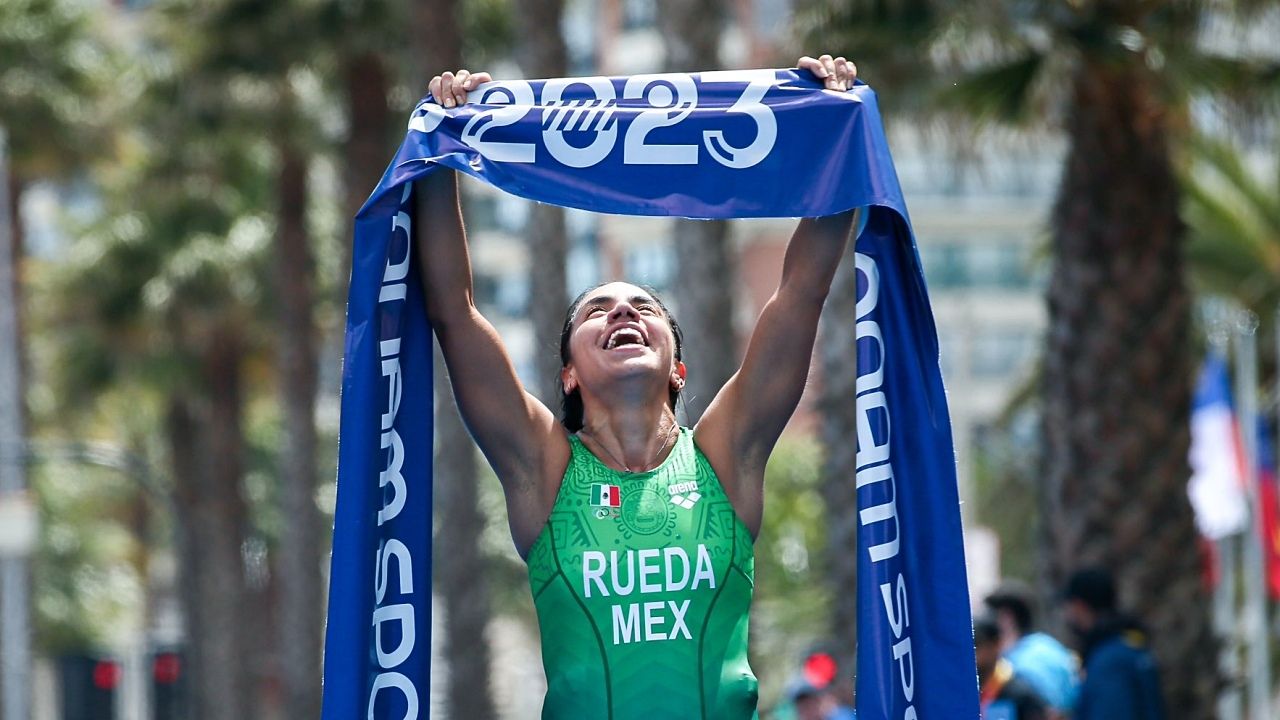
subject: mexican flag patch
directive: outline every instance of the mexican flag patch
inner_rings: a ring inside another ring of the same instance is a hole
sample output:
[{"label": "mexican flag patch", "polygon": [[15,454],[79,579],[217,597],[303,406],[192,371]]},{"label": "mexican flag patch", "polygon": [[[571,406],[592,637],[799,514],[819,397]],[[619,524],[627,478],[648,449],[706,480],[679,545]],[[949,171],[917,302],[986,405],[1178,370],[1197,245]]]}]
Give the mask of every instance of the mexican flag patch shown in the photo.
[{"label": "mexican flag patch", "polygon": [[620,487],[616,485],[598,484],[592,484],[591,497],[590,505],[597,507],[620,507]]}]

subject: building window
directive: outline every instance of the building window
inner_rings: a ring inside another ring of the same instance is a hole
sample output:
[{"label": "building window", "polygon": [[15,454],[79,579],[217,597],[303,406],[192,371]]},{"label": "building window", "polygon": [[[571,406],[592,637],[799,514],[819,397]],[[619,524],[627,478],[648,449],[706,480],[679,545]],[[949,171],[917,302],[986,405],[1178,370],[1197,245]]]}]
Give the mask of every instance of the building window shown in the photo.
[{"label": "building window", "polygon": [[1035,337],[1024,330],[1008,329],[994,329],[979,333],[973,340],[971,359],[971,369],[974,377],[988,379],[1007,378],[1016,375],[1030,363],[1035,350]]},{"label": "building window", "polygon": [[661,292],[669,288],[674,278],[675,266],[674,249],[669,243],[649,244],[628,248],[625,258],[625,276],[637,283],[648,285]]},{"label": "building window", "polygon": [[648,29],[656,25],[657,8],[655,0],[623,0],[623,31],[630,31]]},{"label": "building window", "polygon": [[1016,238],[1004,239],[996,238],[988,241],[975,241],[955,239],[929,240],[920,242],[920,254],[930,288],[951,290],[974,289],[1030,289],[1036,284],[1030,247]]}]

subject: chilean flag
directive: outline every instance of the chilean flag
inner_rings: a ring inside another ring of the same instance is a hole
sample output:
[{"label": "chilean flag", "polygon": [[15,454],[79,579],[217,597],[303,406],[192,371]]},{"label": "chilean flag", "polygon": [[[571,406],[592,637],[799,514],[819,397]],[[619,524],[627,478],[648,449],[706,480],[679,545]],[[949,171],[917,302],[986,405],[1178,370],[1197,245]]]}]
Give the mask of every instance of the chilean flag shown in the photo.
[{"label": "chilean flag", "polygon": [[1277,493],[1277,469],[1274,425],[1261,418],[1258,424],[1258,457],[1259,467],[1257,500],[1260,504],[1261,534],[1269,598],[1280,601],[1280,516]]},{"label": "chilean flag", "polygon": [[1238,428],[1231,403],[1230,382],[1225,359],[1221,355],[1211,352],[1204,362],[1193,401],[1191,424],[1191,445],[1189,459],[1192,470],[1188,491],[1200,532],[1210,540],[1217,540],[1242,531],[1248,526],[1249,513],[1243,478],[1243,457]]}]

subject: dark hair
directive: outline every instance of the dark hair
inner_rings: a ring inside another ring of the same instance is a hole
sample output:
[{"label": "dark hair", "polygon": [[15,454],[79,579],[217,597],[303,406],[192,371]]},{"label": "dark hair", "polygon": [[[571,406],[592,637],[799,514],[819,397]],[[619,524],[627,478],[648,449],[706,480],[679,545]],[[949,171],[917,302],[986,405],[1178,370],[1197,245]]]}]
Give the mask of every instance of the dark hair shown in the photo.
[{"label": "dark hair", "polygon": [[980,646],[988,644],[999,642],[999,630],[996,621],[991,617],[987,615],[979,615],[974,618],[973,625],[975,646]]},{"label": "dark hair", "polygon": [[1012,616],[1020,633],[1025,634],[1031,631],[1033,627],[1033,602],[1031,590],[1025,584],[1015,580],[1010,580],[1003,583],[985,599],[985,605],[993,612],[1008,611]]},{"label": "dark hair", "polygon": [[1099,567],[1094,567],[1077,571],[1069,579],[1063,593],[1063,600],[1080,600],[1091,609],[1098,612],[1108,612],[1116,609],[1116,591],[1113,578],[1107,570]]},{"label": "dark hair", "polygon": [[[569,432],[576,432],[582,428],[584,423],[584,408],[579,391],[576,387],[572,393],[565,393],[562,378],[559,374],[556,380],[561,396],[562,417],[561,422]],[[560,339],[560,356],[562,369],[571,361],[569,348],[574,319],[578,310],[589,294],[611,282],[597,284],[583,291],[570,303],[565,318]],[[648,285],[639,284],[635,286],[647,292],[661,309],[672,331],[675,343],[674,358],[679,362],[682,358],[683,335],[680,325],[656,291]],[[669,405],[674,409],[680,391],[672,386],[669,391]]]}]

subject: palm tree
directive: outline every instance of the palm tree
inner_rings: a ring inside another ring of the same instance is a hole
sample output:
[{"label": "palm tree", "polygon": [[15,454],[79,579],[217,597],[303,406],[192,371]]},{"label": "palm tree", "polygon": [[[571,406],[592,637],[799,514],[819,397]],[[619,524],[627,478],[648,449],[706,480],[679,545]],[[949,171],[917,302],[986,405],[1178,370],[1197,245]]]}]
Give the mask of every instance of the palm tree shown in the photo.
[{"label": "palm tree", "polygon": [[1192,147],[1192,162],[1183,177],[1184,197],[1182,216],[1188,226],[1189,240],[1187,252],[1193,278],[1199,287],[1213,294],[1232,297],[1264,319],[1273,317],[1280,299],[1280,178],[1267,179],[1249,169],[1244,157],[1226,140],[1198,136]]},{"label": "palm tree", "polygon": [[299,716],[318,716],[323,596],[321,569],[323,546],[319,510],[314,499],[318,478],[315,412],[318,373],[315,264],[308,224],[309,162],[322,141],[294,86],[294,74],[308,69],[313,61],[312,37],[320,33],[314,8],[303,3],[224,0],[191,12],[207,41],[195,51],[195,62],[229,83],[240,77],[263,84],[271,100],[247,108],[249,117],[258,116],[264,136],[273,138],[275,171],[276,271],[274,285],[277,332],[275,350],[284,442],[278,460],[279,510],[283,518],[272,565],[279,590],[277,617],[279,656],[274,666],[281,679],[283,706]]},{"label": "palm tree", "polygon": [[[248,716],[252,707],[248,670],[253,661],[245,635],[249,619],[241,550],[249,532],[249,511],[241,481],[245,462],[242,413],[245,394],[241,377],[246,351],[245,313],[228,313],[227,285],[245,282],[244,258],[219,251],[211,237],[185,235],[185,229],[163,224],[172,214],[152,211],[141,217],[128,215],[79,240],[78,259],[67,267],[65,279],[56,295],[65,305],[61,325],[70,335],[64,353],[64,393],[76,403],[87,404],[108,387],[130,388],[140,396],[152,396],[164,408],[162,425],[168,451],[182,603],[187,626],[187,649],[192,679],[192,717],[207,720]],[[187,247],[173,247],[175,238]]]},{"label": "palm tree", "polygon": [[[444,654],[449,663],[447,705],[449,717],[488,720],[496,716],[490,683],[490,655],[486,632],[491,611],[486,563],[480,551],[480,535],[484,524],[478,503],[477,448],[462,423],[454,402],[439,347],[435,350],[436,384],[434,503],[436,520],[433,551],[435,590],[443,599],[445,614]],[[425,89],[432,74],[463,67],[460,3],[455,0],[424,0],[413,7],[416,36],[421,44],[416,49],[425,69],[419,72],[414,86]],[[417,228],[424,228],[428,223],[418,222]]]},{"label": "palm tree", "polygon": [[856,346],[855,323],[848,320],[856,316],[857,293],[854,266],[854,249],[851,244],[838,269],[824,308],[818,350],[822,383],[818,404],[822,416],[821,441],[825,452],[820,489],[827,513],[825,580],[831,590],[832,604],[829,633],[842,668],[854,668],[857,634],[857,536],[858,526],[856,485],[852,480],[856,473],[856,444],[848,442],[857,432],[856,408],[851,399],[856,396],[856,369],[850,349]]},{"label": "palm tree", "polygon": [[280,511],[286,520],[281,526],[278,553],[273,564],[280,577],[280,604],[278,612],[281,656],[278,666],[283,680],[284,706],[304,717],[320,716],[320,689],[316,680],[320,675],[323,590],[321,572],[324,544],[315,493],[318,476],[318,444],[315,417],[318,365],[315,313],[314,264],[306,222],[308,155],[291,133],[278,136],[279,167],[277,173],[277,291],[279,336],[276,349],[280,396],[285,433],[279,460],[280,482]]},{"label": "palm tree", "polygon": [[[856,488],[852,480],[856,473],[856,446],[848,440],[856,436],[855,383],[857,372],[854,354],[849,350],[856,345],[853,324],[849,322],[856,304],[856,279],[852,245],[839,268],[825,306],[818,347],[822,380],[818,403],[822,418],[821,437],[824,450],[821,491],[827,509],[826,558],[826,580],[833,601],[829,621],[829,633],[842,668],[854,667],[857,637],[857,539]],[[920,72],[920,48],[931,43],[948,11],[941,4],[927,0],[902,0],[887,2],[855,2],[843,3],[811,2],[800,7],[796,22],[808,48],[850,57],[878,86],[895,89],[891,96],[881,98],[882,109],[901,118],[920,111],[939,76]]]},{"label": "palm tree", "polygon": [[133,108],[128,141],[134,149],[103,185],[104,218],[79,239],[55,296],[62,306],[64,390],[68,397],[86,405],[110,386],[136,389],[162,408],[161,431],[167,441],[180,579],[192,692],[191,718],[215,720],[256,716],[251,673],[263,663],[251,651],[253,626],[242,552],[252,528],[243,480],[247,459],[244,436],[245,365],[260,352],[263,333],[254,321],[265,276],[263,257],[270,225],[263,213],[270,185],[259,140],[236,126],[219,84],[175,59],[167,76],[154,77]]},{"label": "palm tree", "polygon": [[1060,121],[1070,146],[1051,222],[1054,267],[1048,291],[1049,323],[1043,381],[1043,451],[1041,469],[1044,586],[1057,587],[1071,570],[1083,564],[1107,564],[1119,575],[1123,597],[1155,629],[1155,651],[1164,669],[1166,699],[1187,718],[1211,717],[1218,678],[1202,666],[1215,644],[1195,550],[1197,537],[1186,495],[1191,366],[1189,334],[1190,298],[1184,279],[1184,228],[1177,214],[1180,194],[1171,159],[1173,145],[1187,125],[1186,100],[1196,82],[1235,89],[1260,69],[1234,58],[1209,55],[1197,45],[1197,30],[1216,10],[1197,3],[1093,0],[1032,5],[1020,2],[968,3],[951,15],[934,3],[893,3],[925,10],[939,22],[925,35],[932,44],[913,48],[921,57],[947,57],[957,83],[950,97],[963,99],[966,111],[995,120],[1042,118]]},{"label": "palm tree", "polygon": [[[535,338],[549,339],[558,337],[568,299],[566,295],[566,264],[568,241],[564,209],[555,205],[533,203],[525,231],[530,254],[530,314]],[[523,28],[517,48],[518,60],[526,76],[537,78],[559,78],[567,74],[567,49],[560,30],[563,0],[527,0],[516,3],[519,25]],[[554,409],[559,401],[557,380],[561,364],[557,347],[543,341],[535,345],[535,392],[543,402]]]},{"label": "palm tree", "polygon": [[0,4],[0,126],[4,126],[9,137],[10,160],[8,186],[15,260],[22,257],[23,229],[20,214],[24,193],[34,180],[58,178],[80,168],[104,146],[104,108],[99,103],[105,85],[96,64],[104,71],[112,65],[105,46],[90,33],[90,17],[81,5],[61,0],[10,0]]},{"label": "palm tree", "polygon": [[[673,222],[673,243],[678,260],[674,294],[685,336],[697,339],[686,346],[684,359],[689,369],[688,382],[683,393],[688,422],[694,425],[718,391],[737,369],[739,359],[737,339],[734,326],[736,261],[728,222],[679,219]],[[657,14],[666,52],[665,67],[668,71],[683,72],[717,69],[720,65],[718,49],[726,11],[723,0],[659,0]]]}]

